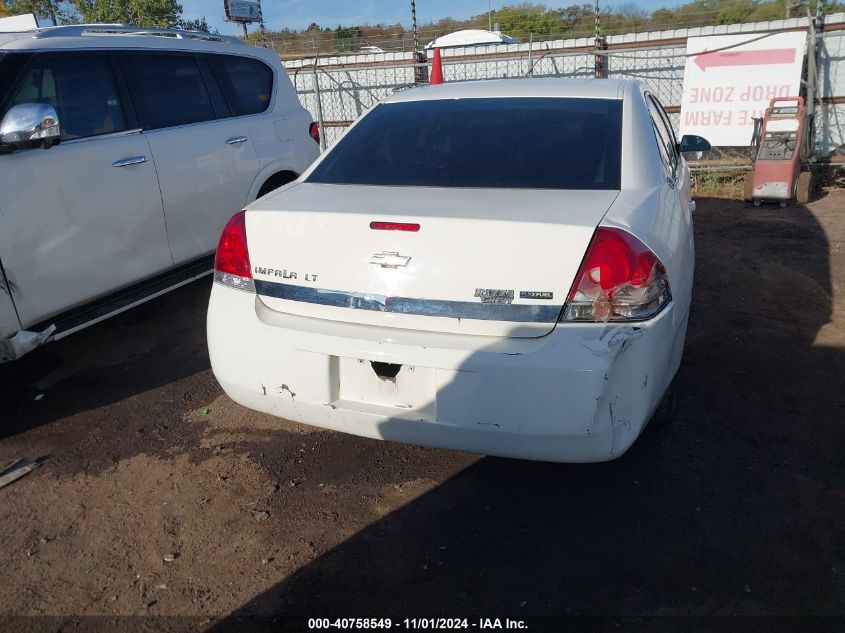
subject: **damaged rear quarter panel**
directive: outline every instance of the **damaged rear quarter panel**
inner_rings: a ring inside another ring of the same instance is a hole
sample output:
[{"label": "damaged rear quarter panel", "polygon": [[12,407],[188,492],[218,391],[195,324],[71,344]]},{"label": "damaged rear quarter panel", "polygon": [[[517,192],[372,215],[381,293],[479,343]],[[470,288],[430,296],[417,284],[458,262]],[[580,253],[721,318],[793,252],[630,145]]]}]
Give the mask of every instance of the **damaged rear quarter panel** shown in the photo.
[{"label": "damaged rear quarter panel", "polygon": [[585,341],[581,344],[593,353],[609,362],[604,378],[605,388],[596,400],[591,433],[609,434],[608,458],[614,458],[623,454],[640,434],[653,413],[679,366],[685,338],[686,322],[681,329],[674,325],[672,313],[674,305],[670,304],[655,320],[641,324],[621,325],[607,325],[605,330],[597,339]]}]

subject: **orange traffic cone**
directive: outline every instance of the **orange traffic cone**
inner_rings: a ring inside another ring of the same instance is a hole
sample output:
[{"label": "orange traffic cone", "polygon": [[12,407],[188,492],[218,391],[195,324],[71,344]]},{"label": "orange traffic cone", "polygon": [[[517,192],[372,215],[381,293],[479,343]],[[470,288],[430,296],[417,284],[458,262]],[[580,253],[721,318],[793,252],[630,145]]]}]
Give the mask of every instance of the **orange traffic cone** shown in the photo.
[{"label": "orange traffic cone", "polygon": [[439,48],[435,48],[429,84],[431,85],[444,83],[442,68],[441,54]]}]

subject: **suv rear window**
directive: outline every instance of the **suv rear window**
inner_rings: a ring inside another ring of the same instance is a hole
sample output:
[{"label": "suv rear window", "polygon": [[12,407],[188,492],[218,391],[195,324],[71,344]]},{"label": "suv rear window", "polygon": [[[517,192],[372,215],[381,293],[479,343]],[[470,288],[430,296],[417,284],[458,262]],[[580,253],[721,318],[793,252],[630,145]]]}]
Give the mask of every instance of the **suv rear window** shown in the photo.
[{"label": "suv rear window", "polygon": [[264,112],[268,108],[272,94],[273,80],[273,72],[267,65],[257,60],[242,57],[215,55],[210,58],[215,66],[220,80],[233,103],[233,108],[238,116],[254,114]]},{"label": "suv rear window", "polygon": [[378,105],[342,138],[310,175],[308,182],[341,184],[456,187],[616,190],[620,188],[622,101],[603,99],[517,97],[418,101]]}]

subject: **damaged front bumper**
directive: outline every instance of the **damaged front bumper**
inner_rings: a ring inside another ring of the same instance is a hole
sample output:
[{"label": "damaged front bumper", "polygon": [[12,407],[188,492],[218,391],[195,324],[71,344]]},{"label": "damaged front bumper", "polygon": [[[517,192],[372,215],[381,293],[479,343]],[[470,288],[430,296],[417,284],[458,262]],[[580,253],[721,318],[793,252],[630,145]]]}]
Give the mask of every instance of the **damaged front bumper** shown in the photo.
[{"label": "damaged front bumper", "polygon": [[52,325],[42,331],[38,332],[23,330],[18,332],[13,336],[0,341],[0,363],[8,362],[17,359],[48,341],[56,330],[56,326]]},{"label": "damaged front bumper", "polygon": [[[214,374],[230,398],[247,407],[287,419],[367,437],[509,457],[549,461],[586,462],[612,460],[626,451],[637,437],[655,409],[679,365],[687,320],[676,316],[673,303],[650,321],[632,324],[559,324],[551,334],[537,338],[500,338],[421,332],[357,325],[289,315],[268,309],[255,295],[214,284],[208,314],[209,351]],[[394,377],[379,369],[386,366],[399,369]]]}]

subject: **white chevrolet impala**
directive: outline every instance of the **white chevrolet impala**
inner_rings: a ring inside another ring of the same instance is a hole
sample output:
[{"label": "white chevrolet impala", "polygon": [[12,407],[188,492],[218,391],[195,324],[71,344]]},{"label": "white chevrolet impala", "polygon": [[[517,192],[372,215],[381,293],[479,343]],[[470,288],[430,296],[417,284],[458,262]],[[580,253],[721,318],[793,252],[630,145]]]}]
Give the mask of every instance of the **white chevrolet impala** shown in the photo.
[{"label": "white chevrolet impala", "polygon": [[524,459],[582,462],[609,460],[624,454],[660,407],[680,363],[689,314],[694,264],[689,172],[680,150],[709,148],[706,140],[691,136],[678,143],[659,101],[636,82],[605,80],[530,79],[445,84],[400,92],[368,112],[298,180],[236,213],[220,237],[208,315],[208,341],[213,372],[230,398],[247,407],[299,422],[368,437]]}]

